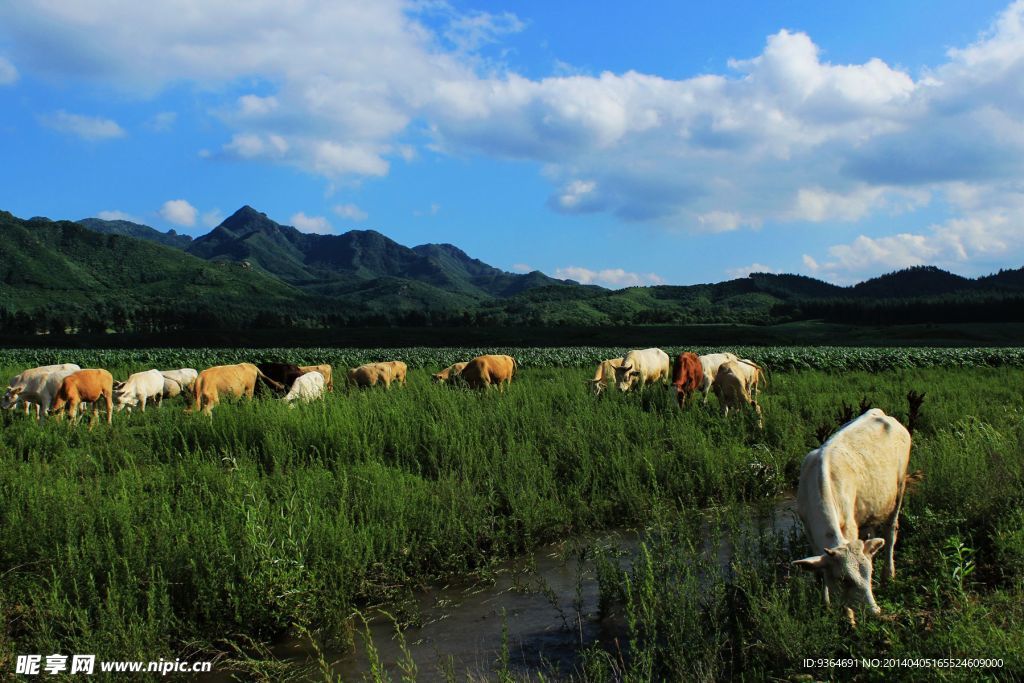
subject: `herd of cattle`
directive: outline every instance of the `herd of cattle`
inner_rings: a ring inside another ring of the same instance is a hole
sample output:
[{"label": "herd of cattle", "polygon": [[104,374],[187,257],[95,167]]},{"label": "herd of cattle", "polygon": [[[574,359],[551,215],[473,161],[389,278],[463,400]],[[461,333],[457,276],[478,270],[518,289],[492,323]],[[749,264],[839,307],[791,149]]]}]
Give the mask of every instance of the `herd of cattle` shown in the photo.
[{"label": "herd of cattle", "polygon": [[[900,510],[908,484],[916,478],[907,475],[911,443],[910,433],[899,421],[874,408],[843,426],[803,460],[796,504],[811,545],[820,554],[794,562],[799,567],[820,573],[824,577],[826,603],[832,594],[839,598],[853,621],[852,607],[862,602],[876,615],[880,610],[872,594],[872,559],[885,546],[889,547],[883,578],[895,576],[894,553]],[[108,424],[115,409],[139,407],[143,412],[149,402],[191,394],[189,411],[209,413],[223,397],[252,398],[260,382],[288,402],[317,400],[333,388],[333,370],[329,364],[306,366],[278,363],[241,363],[204,369],[150,370],[133,374],[125,382],[115,382],[108,370],[82,369],[72,363],[28,369],[13,378],[0,404],[4,410],[23,405],[27,414],[33,406],[39,421],[47,413],[58,416],[66,411],[74,421],[81,403],[93,404],[93,420],[97,419],[100,402],[105,402]],[[673,386],[681,408],[695,392],[715,393],[724,412],[750,406],[761,422],[761,410],[757,402],[758,385],[765,381],[762,367],[728,352],[705,355],[682,353],[672,362],[662,349],[631,350],[623,357],[601,361],[588,384],[597,395],[612,385],[624,393],[660,382]],[[456,363],[433,375],[434,382],[481,388],[510,384],[519,367],[514,358],[506,355],[483,355],[462,363]],[[347,371],[347,385],[357,388],[406,383],[407,367],[403,361],[367,363]],[[871,537],[877,529],[884,537]]]}]

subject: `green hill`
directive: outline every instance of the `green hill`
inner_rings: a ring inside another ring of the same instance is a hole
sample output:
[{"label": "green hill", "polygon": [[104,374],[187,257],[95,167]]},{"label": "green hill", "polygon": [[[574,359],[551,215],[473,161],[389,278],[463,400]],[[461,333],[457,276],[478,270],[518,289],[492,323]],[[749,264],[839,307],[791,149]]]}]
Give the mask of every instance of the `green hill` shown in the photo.
[{"label": "green hill", "polygon": [[[340,235],[306,234],[292,227],[279,224],[249,206],[244,206],[211,232],[194,240],[187,250],[190,254],[209,260],[246,262],[289,283],[319,295],[338,296],[365,290],[365,283],[382,278],[397,278],[411,281],[463,297],[480,300],[496,296],[508,296],[532,287],[563,283],[539,273],[524,275],[507,273],[470,257],[454,246],[428,244],[413,248],[406,247],[373,230],[353,230]],[[438,298],[463,303],[462,298],[438,295]]]},{"label": "green hill", "polygon": [[117,234],[100,234],[69,221],[51,221],[44,219],[21,220],[6,212],[0,214],[0,307],[12,313],[42,310],[65,313],[88,312],[101,308],[138,309],[172,309],[185,314],[191,308],[205,306],[220,307],[226,317],[241,308],[248,311],[310,305],[307,295],[288,284],[237,264],[211,263],[184,253],[180,250]]},{"label": "green hill", "polygon": [[161,232],[149,226],[125,220],[107,220],[96,218],[88,218],[77,221],[78,224],[94,232],[121,235],[150,241],[167,246],[185,250],[192,242],[192,236],[179,234],[173,230]]},{"label": "green hill", "polygon": [[916,267],[882,275],[850,287],[841,287],[805,276],[761,273],[725,282],[685,286],[665,285],[611,290],[548,277],[542,273],[511,274],[473,258],[452,244],[426,244],[408,248],[371,229],[337,235],[308,234],[275,222],[246,205],[206,235],[193,239],[130,222],[89,219],[76,223],[38,218],[23,220],[0,211],[0,330],[17,333],[84,329],[157,332],[163,330],[222,329],[336,328],[350,326],[593,328],[632,325],[774,325],[807,321],[876,326],[937,323],[999,323],[1024,321],[1024,269],[1008,270],[972,280],[932,267]]}]

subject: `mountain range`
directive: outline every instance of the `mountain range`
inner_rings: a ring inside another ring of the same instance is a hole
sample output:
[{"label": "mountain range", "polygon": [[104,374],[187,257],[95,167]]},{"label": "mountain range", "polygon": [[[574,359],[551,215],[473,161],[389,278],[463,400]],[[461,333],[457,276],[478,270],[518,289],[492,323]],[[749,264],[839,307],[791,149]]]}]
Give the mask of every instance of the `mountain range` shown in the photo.
[{"label": "mountain range", "polygon": [[309,234],[279,223],[245,205],[207,234],[194,238],[128,221],[88,218],[75,222],[33,218],[25,221],[0,210],[0,327],[51,330],[185,329],[189,326],[247,328],[290,326],[332,327],[363,324],[533,326],[539,327],[717,323],[765,324],[812,319],[886,323],[956,319],[1015,319],[1024,312],[1024,269],[1009,270],[972,280],[932,267],[915,267],[842,288],[807,276],[755,273],[748,277],[708,285],[633,287],[615,291],[537,273],[513,274],[483,263],[450,243],[406,247],[373,230],[355,230],[337,235]]}]

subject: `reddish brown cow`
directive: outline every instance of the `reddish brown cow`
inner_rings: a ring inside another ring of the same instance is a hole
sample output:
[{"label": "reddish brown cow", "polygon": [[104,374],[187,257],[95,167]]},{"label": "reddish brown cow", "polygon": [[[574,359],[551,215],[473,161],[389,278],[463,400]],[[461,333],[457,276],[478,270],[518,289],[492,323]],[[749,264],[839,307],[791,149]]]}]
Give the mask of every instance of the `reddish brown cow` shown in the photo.
[{"label": "reddish brown cow", "polygon": [[676,358],[673,368],[673,382],[680,408],[685,407],[686,400],[701,386],[703,379],[703,369],[699,358],[695,353],[685,352]]}]

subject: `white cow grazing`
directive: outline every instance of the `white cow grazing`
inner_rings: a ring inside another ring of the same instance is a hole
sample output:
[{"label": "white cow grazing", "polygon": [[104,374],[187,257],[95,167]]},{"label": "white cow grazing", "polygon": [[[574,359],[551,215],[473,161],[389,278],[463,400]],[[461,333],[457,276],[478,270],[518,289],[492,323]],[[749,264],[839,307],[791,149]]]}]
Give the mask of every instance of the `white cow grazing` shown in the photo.
[{"label": "white cow grazing", "polygon": [[[898,518],[908,482],[907,472],[911,446],[911,435],[900,422],[877,409],[871,409],[845,425],[821,446],[808,454],[802,464],[797,499],[797,508],[812,547],[819,555],[798,560],[794,564],[804,569],[822,572],[825,582],[825,600],[828,605],[830,593],[837,595],[845,608],[851,623],[855,623],[852,606],[864,602],[874,614],[881,613],[872,593],[872,561],[875,554],[888,543],[888,555],[883,578],[895,577],[894,550],[898,529]],[[886,534],[884,538],[869,538],[877,529]]]},{"label": "white cow grazing", "polygon": [[609,385],[615,381],[615,368],[620,367],[624,358],[620,358],[608,359],[601,361],[596,368],[594,378],[590,380],[587,380],[587,384],[591,387],[595,396],[600,395],[603,390]]},{"label": "white cow grazing", "polygon": [[[77,364],[58,364],[56,365],[41,366],[34,368],[28,369],[17,375],[12,378],[9,383],[8,390],[9,390],[22,382],[32,377],[48,375],[53,372],[63,371],[67,370],[72,372],[81,369]],[[41,410],[47,410],[49,405],[43,405],[22,399],[19,401],[24,404],[26,416],[29,414],[30,405],[35,405],[37,415],[37,419]],[[9,407],[14,408],[15,404]]]},{"label": "white cow grazing", "polygon": [[79,370],[65,369],[42,374],[37,374],[21,379],[16,383],[8,388],[3,398],[0,402],[0,408],[7,409],[14,408],[19,401],[42,406],[41,410],[37,409],[37,420],[42,421],[45,414],[59,390],[64,378]]},{"label": "white cow grazing", "polygon": [[284,396],[283,400],[289,403],[289,407],[294,407],[293,401],[310,402],[322,398],[326,388],[326,378],[318,371],[311,371],[295,379],[288,393]]},{"label": "white cow grazing", "polygon": [[652,384],[660,379],[666,384],[670,383],[671,371],[671,364],[668,354],[659,348],[650,348],[643,350],[632,350],[627,353],[620,366],[614,369],[616,384],[620,391],[624,392],[628,391],[635,386],[641,388],[648,384]]},{"label": "white cow grazing", "polygon": [[703,394],[703,402],[706,403],[709,392],[713,384],[719,368],[726,362],[739,360],[736,355],[728,352],[710,354],[698,356],[702,366],[703,376],[699,389]]},{"label": "white cow grazing", "polygon": [[172,398],[177,396],[186,391],[191,390],[198,376],[197,370],[190,368],[182,368],[182,369],[163,371],[160,373],[164,378],[163,398]]},{"label": "white cow grazing", "polygon": [[113,401],[118,412],[127,407],[129,411],[133,407],[141,405],[141,411],[145,412],[147,402],[151,399],[156,399],[158,404],[162,402],[165,378],[158,370],[152,369],[146,371],[132,374],[127,381],[115,383]]}]

